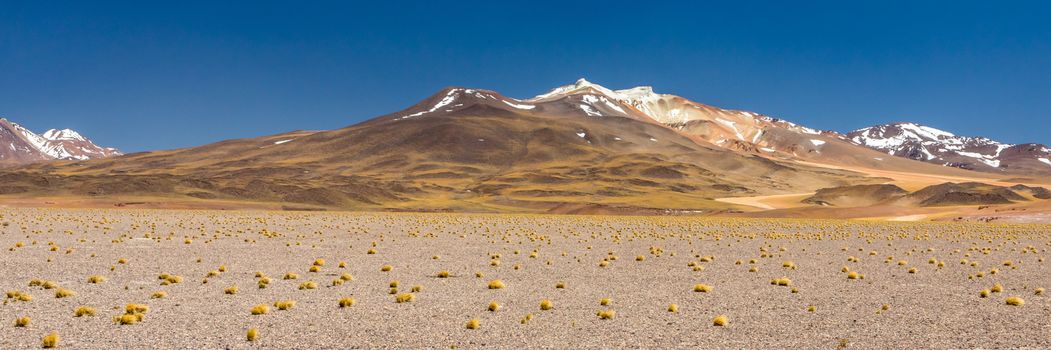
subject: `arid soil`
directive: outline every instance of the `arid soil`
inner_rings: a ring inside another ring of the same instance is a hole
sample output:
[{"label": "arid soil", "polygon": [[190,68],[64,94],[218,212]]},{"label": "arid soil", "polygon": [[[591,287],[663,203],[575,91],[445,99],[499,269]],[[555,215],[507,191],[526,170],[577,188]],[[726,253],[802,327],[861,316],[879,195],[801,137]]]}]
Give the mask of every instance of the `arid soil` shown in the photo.
[{"label": "arid soil", "polygon": [[[42,337],[56,331],[61,349],[193,349],[496,348],[711,348],[868,349],[1051,348],[1051,295],[1037,291],[1050,287],[1051,226],[931,222],[927,223],[667,217],[423,214],[63,209],[0,209],[0,286],[10,296],[0,308],[0,349],[40,348]],[[129,303],[145,304],[149,309],[129,318],[136,324],[117,324]],[[93,307],[96,315],[74,316],[79,306]],[[398,294],[411,294],[414,300],[397,304],[392,281]],[[279,311],[274,302],[295,300],[294,308]],[[251,311],[256,304],[268,305],[268,313],[253,316]],[[25,328],[14,325],[21,316],[32,319]],[[1010,296],[1025,300],[1020,306],[1006,304]],[[353,306],[339,307],[342,298],[354,298]],[[253,342],[245,336],[253,327],[259,333]],[[728,322],[721,327],[712,322],[722,314]],[[542,299],[552,302],[551,310],[540,310]],[[56,298],[58,291],[73,291],[71,296]],[[476,329],[468,329],[469,320],[478,320]],[[493,301],[498,311],[486,310]]]}]

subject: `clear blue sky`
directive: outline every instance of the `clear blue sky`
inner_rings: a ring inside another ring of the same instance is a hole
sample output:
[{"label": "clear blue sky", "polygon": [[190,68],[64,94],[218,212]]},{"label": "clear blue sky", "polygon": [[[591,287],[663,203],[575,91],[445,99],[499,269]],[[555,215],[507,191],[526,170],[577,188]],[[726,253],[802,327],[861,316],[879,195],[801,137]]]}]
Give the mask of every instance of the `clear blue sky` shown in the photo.
[{"label": "clear blue sky", "polygon": [[76,128],[103,145],[134,151],[192,146],[232,138],[257,136],[299,129],[334,129],[404,108],[448,85],[494,89],[512,97],[529,97],[583,77],[615,89],[650,84],[659,92],[674,93],[699,102],[769,114],[817,128],[844,131],[885,122],[911,120],[966,135],[982,135],[1008,142],[1051,142],[1051,6],[1047,2],[943,1],[720,2],[600,1],[418,1],[414,2],[232,1],[0,1],[0,114],[38,131],[54,127]]}]

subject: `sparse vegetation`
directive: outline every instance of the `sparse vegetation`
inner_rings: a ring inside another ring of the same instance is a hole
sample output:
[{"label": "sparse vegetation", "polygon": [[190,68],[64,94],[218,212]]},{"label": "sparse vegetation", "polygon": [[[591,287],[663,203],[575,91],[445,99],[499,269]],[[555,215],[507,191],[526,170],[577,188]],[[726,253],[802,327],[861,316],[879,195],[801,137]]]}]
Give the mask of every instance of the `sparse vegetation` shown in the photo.
[{"label": "sparse vegetation", "polygon": [[89,316],[95,316],[97,311],[93,308],[88,306],[81,306],[77,308],[76,308],[74,312],[74,316],[76,317]]},{"label": "sparse vegetation", "polygon": [[43,337],[41,341],[43,348],[53,348],[57,347],[60,340],[60,337],[57,332],[52,332],[47,335]]},{"label": "sparse vegetation", "polygon": [[[252,315],[263,315],[269,313],[269,308],[270,307],[265,304],[258,304],[254,306],[253,306],[250,311]],[[278,303],[275,303],[275,307],[278,307]]]}]

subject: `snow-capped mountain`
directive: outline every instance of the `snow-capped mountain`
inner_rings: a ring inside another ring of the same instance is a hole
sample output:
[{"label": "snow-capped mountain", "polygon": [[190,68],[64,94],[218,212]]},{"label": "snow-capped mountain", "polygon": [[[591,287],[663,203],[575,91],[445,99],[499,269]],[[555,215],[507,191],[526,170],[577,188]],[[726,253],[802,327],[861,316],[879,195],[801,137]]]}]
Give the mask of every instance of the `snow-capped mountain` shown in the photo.
[{"label": "snow-capped mountain", "polygon": [[[558,87],[532,98],[516,99],[488,90],[464,88],[447,88],[412,107],[381,119],[405,120],[419,117],[502,112],[528,115],[591,118],[620,117],[656,124],[672,129],[700,143],[775,159],[791,159],[830,164],[886,168],[913,169],[919,166],[902,158],[924,161],[940,165],[983,171],[1051,172],[1051,156],[1042,145],[1009,145],[982,138],[962,138],[940,130],[908,123],[901,123],[858,130],[846,135],[833,131],[816,130],[784,120],[753,112],[720,108],[692,101],[676,95],[657,93],[648,85],[619,90],[610,89],[580,78],[576,83]],[[898,157],[886,157],[888,153]]]},{"label": "snow-capped mountain", "polygon": [[853,142],[893,155],[943,165],[967,169],[988,171],[1031,170],[1043,172],[1051,171],[1051,148],[1037,144],[1024,144],[1016,145],[1003,143],[983,137],[971,137],[959,136],[946,131],[914,123],[901,122],[864,128],[847,133],[847,138]]},{"label": "snow-capped mountain", "polygon": [[0,165],[14,165],[51,160],[85,160],[120,155],[121,153],[113,148],[106,148],[95,145],[92,141],[84,137],[74,130],[66,129],[59,130],[51,129],[42,134],[37,134],[16,123],[0,118]]},{"label": "snow-capped mountain", "polygon": [[[614,107],[618,104],[624,108],[616,107],[617,111],[629,114],[636,114],[700,140],[726,148],[766,153],[780,153],[788,155],[798,155],[814,152],[830,139],[843,138],[838,133],[807,128],[784,120],[752,112],[726,109],[695,102],[676,95],[655,93],[652,87],[642,86],[620,90],[612,90],[580,78],[576,83],[559,87],[524,102],[539,103],[580,95],[584,96],[580,108],[586,111],[595,111],[604,107]],[[602,113],[587,113],[600,117]]]}]

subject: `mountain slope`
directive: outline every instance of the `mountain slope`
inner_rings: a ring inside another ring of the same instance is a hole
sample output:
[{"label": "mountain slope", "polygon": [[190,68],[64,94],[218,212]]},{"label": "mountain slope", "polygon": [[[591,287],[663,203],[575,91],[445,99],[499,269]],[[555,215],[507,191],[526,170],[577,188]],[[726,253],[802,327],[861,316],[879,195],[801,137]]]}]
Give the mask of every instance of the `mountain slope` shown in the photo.
[{"label": "mountain slope", "polygon": [[68,129],[59,130],[53,129],[39,135],[13,122],[0,118],[0,165],[17,165],[50,160],[85,160],[115,156],[121,153],[115,149],[99,147],[92,142],[75,131]]},{"label": "mountain slope", "polygon": [[[554,101],[572,96],[583,96],[588,100],[602,102],[600,106],[618,101],[623,107],[610,113],[627,116],[638,120],[655,122],[677,131],[697,142],[720,148],[781,161],[815,163],[845,167],[875,168],[886,170],[965,176],[966,172],[918,162],[898,157],[889,157],[884,153],[851,142],[845,135],[832,131],[820,131],[780,119],[752,112],[726,109],[695,102],[675,95],[655,93],[651,87],[644,86],[621,90],[613,90],[580,78],[576,83],[555,88],[549,92],[524,101],[528,103]],[[593,113],[598,116],[608,113]]]},{"label": "mountain slope", "polygon": [[342,208],[376,208],[406,210],[515,211],[558,211],[571,204],[573,212],[587,212],[587,208],[625,208],[629,210],[704,210],[727,207],[711,199],[750,193],[788,193],[873,181],[848,172],[809,167],[730,151],[688,137],[619,101],[584,90],[541,99],[520,100],[480,89],[448,88],[409,108],[341,129],[318,132],[296,132],[252,139],[231,140],[189,149],[149,152],[72,164],[47,163],[0,175],[0,193],[27,195],[122,196],[173,196],[187,198],[247,200]]},{"label": "mountain slope", "polygon": [[851,141],[889,154],[932,163],[971,170],[1022,173],[1051,173],[1051,148],[1038,144],[1029,144],[1011,145],[980,137],[963,137],[941,130],[913,123],[902,122],[875,126],[856,130],[846,135]]}]

